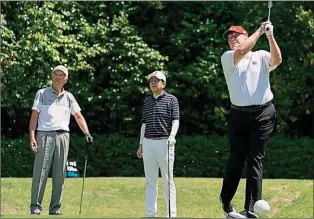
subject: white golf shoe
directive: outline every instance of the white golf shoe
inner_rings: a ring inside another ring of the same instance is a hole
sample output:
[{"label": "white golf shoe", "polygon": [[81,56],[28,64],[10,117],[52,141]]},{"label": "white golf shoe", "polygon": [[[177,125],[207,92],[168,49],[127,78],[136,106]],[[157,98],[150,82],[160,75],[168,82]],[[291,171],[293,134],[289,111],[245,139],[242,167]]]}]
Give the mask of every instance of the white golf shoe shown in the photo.
[{"label": "white golf shoe", "polygon": [[229,205],[224,205],[221,200],[220,198],[220,200],[222,204],[223,209],[225,217],[228,218],[248,218],[243,215],[237,212],[234,207],[233,207],[231,203],[227,204]]},{"label": "white golf shoe", "polygon": [[225,217],[228,218],[248,218],[243,215],[239,213],[233,208],[231,204],[230,203],[231,207],[230,209],[230,207],[226,208],[223,208]]}]

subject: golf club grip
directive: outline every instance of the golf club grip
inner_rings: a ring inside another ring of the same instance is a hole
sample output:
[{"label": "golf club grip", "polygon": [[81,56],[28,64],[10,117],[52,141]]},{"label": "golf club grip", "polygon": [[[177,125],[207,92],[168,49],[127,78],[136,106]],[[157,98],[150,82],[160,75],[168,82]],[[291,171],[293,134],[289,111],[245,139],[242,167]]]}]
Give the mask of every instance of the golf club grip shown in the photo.
[{"label": "golf club grip", "polygon": [[85,144],[86,150],[85,148],[86,152],[86,156],[89,152],[89,143],[87,143]]},{"label": "golf club grip", "polygon": [[265,31],[269,31],[270,29],[270,24],[266,24],[265,27]]}]

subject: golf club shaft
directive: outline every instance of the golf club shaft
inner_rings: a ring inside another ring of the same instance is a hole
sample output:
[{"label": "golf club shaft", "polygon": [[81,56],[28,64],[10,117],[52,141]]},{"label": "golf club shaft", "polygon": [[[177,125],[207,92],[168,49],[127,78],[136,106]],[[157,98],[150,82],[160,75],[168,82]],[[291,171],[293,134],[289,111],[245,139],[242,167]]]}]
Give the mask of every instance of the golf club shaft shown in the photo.
[{"label": "golf club shaft", "polygon": [[82,201],[84,188],[85,177],[86,173],[87,161],[87,156],[88,156],[86,153],[85,158],[85,164],[84,168],[83,181],[81,195],[80,207],[79,214],[81,214]]},{"label": "golf club shaft", "polygon": [[[268,4],[268,9],[269,9],[268,13],[268,17],[267,21],[270,21],[270,14],[272,5],[272,1],[269,1]],[[268,31],[268,27],[266,27],[266,31]]]},{"label": "golf club shaft", "polygon": [[168,146],[167,150],[168,148],[168,196],[169,196],[168,200],[168,204],[169,218],[171,218],[171,202],[170,187],[170,156],[169,149],[169,145],[166,146]]},{"label": "golf club shaft", "polygon": [[268,15],[268,21],[270,21],[270,15],[272,4],[272,2],[273,1],[269,0],[268,5],[268,10],[269,8]]}]

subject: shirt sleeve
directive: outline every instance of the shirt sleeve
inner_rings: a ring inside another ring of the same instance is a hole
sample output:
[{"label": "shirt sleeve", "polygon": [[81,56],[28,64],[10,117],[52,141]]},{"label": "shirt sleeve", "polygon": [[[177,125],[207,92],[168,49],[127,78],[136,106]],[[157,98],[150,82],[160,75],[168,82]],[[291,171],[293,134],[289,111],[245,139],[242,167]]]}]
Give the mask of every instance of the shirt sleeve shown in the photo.
[{"label": "shirt sleeve", "polygon": [[36,112],[40,113],[42,108],[43,102],[43,94],[42,90],[40,90],[38,91],[37,92],[33,103],[32,110],[38,111]]},{"label": "shirt sleeve", "polygon": [[264,50],[260,50],[259,53],[262,59],[263,64],[265,67],[268,73],[272,71],[277,68],[278,65],[274,66],[269,67],[271,66],[269,66],[269,62],[271,58],[271,56],[270,52]]},{"label": "shirt sleeve", "polygon": [[178,101],[176,97],[173,97],[172,108],[172,120],[178,120],[180,119],[179,106]]},{"label": "shirt sleeve", "polygon": [[172,126],[170,135],[174,136],[175,137],[177,133],[179,126],[179,120],[173,120],[172,122]]},{"label": "shirt sleeve", "polygon": [[72,115],[74,115],[76,113],[81,111],[81,109],[79,105],[74,97],[71,93],[68,93],[68,97],[70,98],[70,110]]},{"label": "shirt sleeve", "polygon": [[140,134],[140,140],[139,144],[142,144],[143,142],[145,132],[146,124],[144,123],[142,123]]},{"label": "shirt sleeve", "polygon": [[231,74],[233,72],[234,72],[235,65],[234,64],[234,55],[235,51],[231,50],[225,52],[224,53],[221,57],[221,62],[223,69],[225,75],[227,76]]}]

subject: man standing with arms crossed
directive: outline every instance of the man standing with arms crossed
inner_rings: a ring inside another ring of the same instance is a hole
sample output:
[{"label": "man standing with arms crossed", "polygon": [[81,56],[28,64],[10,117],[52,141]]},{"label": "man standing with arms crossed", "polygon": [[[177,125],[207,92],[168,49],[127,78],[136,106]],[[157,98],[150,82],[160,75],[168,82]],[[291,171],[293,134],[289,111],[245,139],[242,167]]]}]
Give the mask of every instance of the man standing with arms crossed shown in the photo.
[{"label": "man standing with arms crossed", "polygon": [[[247,31],[240,26],[231,26],[224,34],[224,38],[227,38],[231,50],[225,52],[221,57],[221,61],[229,92],[231,104],[231,110],[228,125],[228,134],[230,149],[230,158],[227,164],[220,197],[223,207],[224,213],[227,218],[258,218],[253,209],[254,203],[262,198],[262,177],[263,171],[262,164],[262,160],[265,155],[265,149],[275,124],[276,112],[273,102],[273,94],[270,88],[269,75],[282,61],[281,52],[275,40],[271,23],[269,22],[263,22],[256,32],[249,37]],[[244,211],[237,213],[233,207],[231,201],[235,194],[240,180],[245,161],[247,162],[246,188]],[[252,52],[253,47],[261,35],[265,33],[265,26],[268,26],[266,33],[270,48],[270,52],[262,50]]]},{"label": "man standing with arms crossed", "polygon": [[[52,86],[41,89],[37,92],[32,109],[32,113],[29,126],[30,140],[30,147],[35,153],[35,159],[34,163],[30,209],[31,214],[40,215],[42,210],[42,202],[45,188],[51,164],[53,169],[52,174],[52,192],[49,210],[49,215],[61,215],[61,205],[66,169],[66,163],[68,154],[70,137],[69,132],[69,125],[71,113],[75,118],[77,123],[85,135],[87,143],[92,143],[93,139],[89,132],[89,130],[80,108],[72,94],[64,90],[64,85],[68,79],[68,69],[64,66],[60,65],[54,68],[52,75]],[[35,139],[35,132],[37,126],[37,133]]]},{"label": "man standing with arms crossed", "polygon": [[[145,99],[143,107],[142,122],[139,146],[137,153],[138,157],[143,159],[146,182],[146,210],[145,217],[155,217],[157,213],[157,199],[159,167],[161,172],[166,205],[167,205],[167,211],[165,217],[176,217],[177,212],[176,207],[176,190],[173,178],[173,169],[175,154],[175,139],[179,126],[179,105],[176,97],[166,92],[164,89],[166,85],[166,78],[163,72],[159,71],[155,71],[147,76],[152,94]],[[170,200],[170,207],[169,204],[169,198]]]}]

